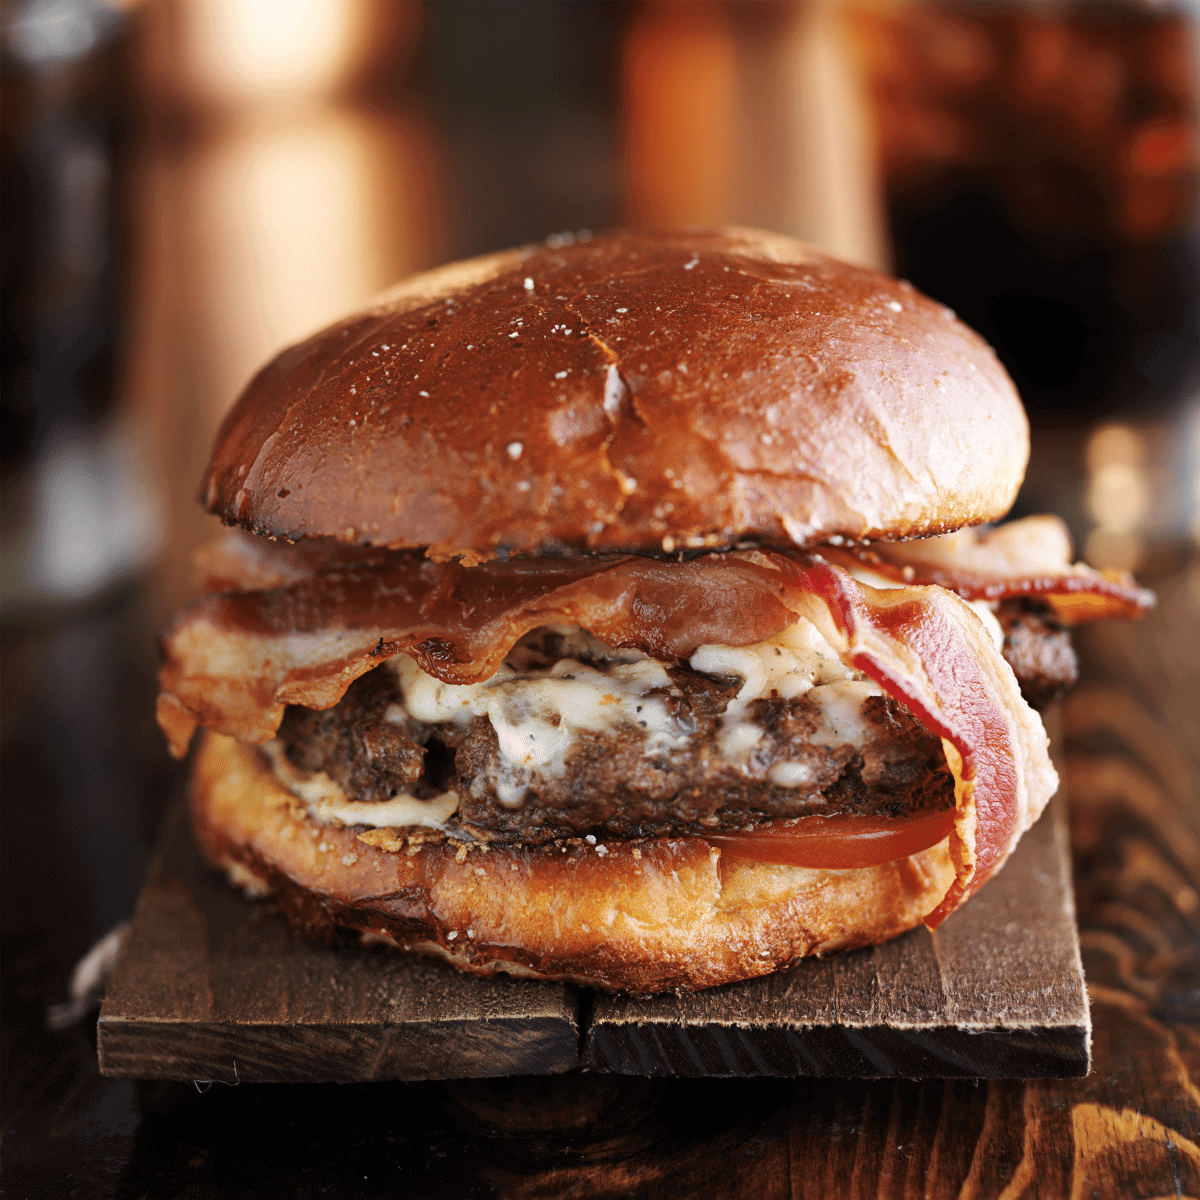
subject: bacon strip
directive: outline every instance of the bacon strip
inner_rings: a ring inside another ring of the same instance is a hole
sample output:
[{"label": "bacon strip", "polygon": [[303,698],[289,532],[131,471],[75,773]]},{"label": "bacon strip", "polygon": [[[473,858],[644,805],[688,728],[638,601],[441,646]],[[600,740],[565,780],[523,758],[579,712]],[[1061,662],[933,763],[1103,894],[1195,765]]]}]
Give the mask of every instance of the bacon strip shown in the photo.
[{"label": "bacon strip", "polygon": [[163,637],[158,717],[176,756],[182,756],[197,723],[247,742],[263,742],[275,735],[287,703],[322,709],[335,705],[353,680],[396,652],[409,651],[426,671],[451,684],[488,679],[518,639],[531,629],[554,623],[578,624],[613,646],[635,647],[666,661],[689,656],[700,644],[752,645],[779,632],[791,619],[784,597],[786,586],[776,565],[754,551],[670,564],[633,556],[487,563],[470,569],[455,563],[434,563],[416,553],[392,553],[373,563],[326,569],[274,589],[211,594],[180,615]]},{"label": "bacon strip", "polygon": [[1129,572],[1108,570],[1101,572],[1081,563],[1071,564],[1073,547],[1064,522],[1053,515],[1034,516],[988,529],[965,528],[947,535],[896,543],[878,543],[867,549],[821,551],[824,557],[848,568],[861,564],[883,575],[907,583],[937,584],[969,600],[998,600],[1015,596],[1036,596],[1047,601],[1065,625],[1116,617],[1135,619],[1156,604],[1153,592],[1137,587]]},{"label": "bacon strip", "polygon": [[516,641],[533,627],[560,622],[580,625],[612,645],[634,646],[663,659],[687,658],[700,643],[751,644],[771,636],[800,614],[812,620],[844,657],[903,703],[942,741],[956,782],[957,814],[950,847],[957,880],[926,922],[935,926],[995,872],[1057,787],[1042,724],[1021,698],[1015,679],[974,613],[953,593],[932,585],[871,588],[820,557],[742,552],[677,563],[630,557],[499,563],[472,568],[430,562],[415,554],[388,554],[373,563],[327,567],[280,588],[213,594],[183,614],[165,637],[159,717],[177,755],[183,753],[197,722],[251,743],[273,737],[288,703],[327,709],[339,700],[352,680],[393,654],[406,649],[429,672],[448,682],[466,683],[491,676]]},{"label": "bacon strip", "polygon": [[392,552],[366,547],[345,545],[326,539],[309,539],[294,543],[257,536],[236,528],[228,528],[193,552],[192,565],[201,592],[267,590],[283,587],[333,568],[378,564],[387,560]]},{"label": "bacon strip", "polygon": [[941,737],[955,782],[957,812],[950,847],[957,879],[925,923],[934,928],[997,870],[1057,788],[1057,776],[1048,756],[1048,741],[1042,722],[1023,700],[1013,674],[994,647],[983,626],[960,599],[944,589],[927,586],[876,589],[857,582],[840,569],[818,559],[806,562],[778,559],[793,584],[788,603],[817,625],[842,656],[908,707],[929,730]]}]

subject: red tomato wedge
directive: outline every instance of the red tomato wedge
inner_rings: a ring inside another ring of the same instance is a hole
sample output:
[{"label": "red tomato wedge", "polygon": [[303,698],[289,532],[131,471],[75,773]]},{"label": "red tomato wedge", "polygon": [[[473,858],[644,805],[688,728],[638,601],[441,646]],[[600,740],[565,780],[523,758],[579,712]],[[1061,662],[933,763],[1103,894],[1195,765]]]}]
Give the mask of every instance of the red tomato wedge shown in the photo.
[{"label": "red tomato wedge", "polygon": [[828,869],[863,868],[892,862],[936,845],[950,834],[954,826],[955,809],[909,819],[905,818],[815,815],[775,822],[752,833],[704,838],[721,850],[723,856],[775,864]]}]

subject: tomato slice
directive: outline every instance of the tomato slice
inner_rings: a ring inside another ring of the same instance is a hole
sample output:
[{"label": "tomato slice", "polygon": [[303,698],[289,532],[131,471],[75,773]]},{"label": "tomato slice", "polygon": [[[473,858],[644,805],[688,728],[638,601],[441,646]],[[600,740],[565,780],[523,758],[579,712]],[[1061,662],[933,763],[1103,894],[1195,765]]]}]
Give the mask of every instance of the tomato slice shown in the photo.
[{"label": "tomato slice", "polygon": [[775,864],[828,869],[847,869],[868,867],[892,862],[933,846],[951,834],[956,813],[951,810],[910,818],[871,817],[846,815],[828,816],[814,815],[773,822],[750,833],[704,838],[721,850],[723,856]]}]

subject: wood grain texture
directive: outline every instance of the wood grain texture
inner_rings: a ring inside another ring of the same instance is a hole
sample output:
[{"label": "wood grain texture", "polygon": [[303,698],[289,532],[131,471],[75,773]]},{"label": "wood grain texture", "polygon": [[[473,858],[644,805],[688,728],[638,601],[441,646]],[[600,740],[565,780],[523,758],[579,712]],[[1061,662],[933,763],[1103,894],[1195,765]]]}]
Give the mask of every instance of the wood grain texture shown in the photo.
[{"label": "wood grain texture", "polygon": [[584,1067],[630,1074],[827,1076],[840,1077],[1067,1077],[1087,1074],[1089,1020],[1072,903],[1065,805],[1056,797],[1043,818],[1027,833],[1003,871],[936,931],[916,930],[884,945],[823,960],[810,960],[764,980],[726,986],[682,998],[668,994],[649,999],[598,997],[585,1034]]},{"label": "wood grain texture", "polygon": [[[123,1196],[363,1195],[623,1198],[627,1196],[884,1200],[1090,1200],[1200,1197],[1200,863],[1200,727],[1200,566],[1150,578],[1163,603],[1143,625],[1091,630],[1079,639],[1084,680],[1065,706],[1076,893],[1093,1022],[1093,1070],[1084,1079],[1020,1081],[633,1077],[599,1073],[365,1086],[195,1089],[177,1084],[144,1085],[145,1124]],[[362,1164],[361,1191],[346,1177],[346,1161]]]},{"label": "wood grain texture", "polygon": [[[102,1071],[145,1078],[244,1080],[271,1082],[459,1078],[559,1072],[577,1067],[631,1075],[902,1077],[988,1076],[1063,1077],[1087,1072],[1088,1016],[1071,903],[1064,812],[1058,804],[1027,836],[1004,872],[936,933],[921,930],[873,950],[805,962],[790,972],[681,998],[585,998],[577,1014],[577,994],[561,986],[465,977],[438,963],[355,946],[317,947],[293,937],[271,907],[247,901],[201,864],[181,817],[168,830],[164,852],[139,904],[131,936],[109,990],[98,1028]],[[587,1030],[579,1055],[578,1028]]]},{"label": "wood grain texture", "polygon": [[562,985],[469,977],[439,963],[355,945],[328,947],[296,938],[271,907],[246,900],[198,858],[181,809],[168,826],[163,850],[139,902],[129,940],[109,987],[98,1026],[99,1057],[103,1073],[148,1078],[289,1082],[452,1078],[470,1076],[553,1073],[577,1066],[576,998]]},{"label": "wood grain texture", "polygon": [[[872,1200],[1095,1200],[1200,1197],[1200,704],[1200,561],[1153,581],[1161,606],[1143,625],[1097,627],[1079,637],[1083,681],[1065,704],[1066,757],[1078,919],[1093,1022],[1093,1067],[1086,1079],[1025,1081],[657,1080],[654,1100],[639,1095],[640,1110],[623,1143],[598,1142],[593,1158],[581,1147],[575,1160],[531,1163],[509,1175],[500,1193],[509,1198],[663,1196]],[[563,1076],[550,1086],[576,1088],[585,1084]]]}]

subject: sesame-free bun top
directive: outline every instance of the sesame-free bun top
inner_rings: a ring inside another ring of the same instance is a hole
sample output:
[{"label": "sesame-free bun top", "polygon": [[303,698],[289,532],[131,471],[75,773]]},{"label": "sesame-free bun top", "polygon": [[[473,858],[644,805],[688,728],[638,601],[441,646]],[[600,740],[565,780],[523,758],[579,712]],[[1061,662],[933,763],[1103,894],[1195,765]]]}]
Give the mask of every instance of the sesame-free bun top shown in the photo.
[{"label": "sesame-free bun top", "polygon": [[409,279],[365,310],[282,352],[248,386],[220,429],[205,483],[206,506],[227,522],[288,539],[317,536],[395,547],[426,547],[433,557],[552,553],[567,550],[673,550],[751,540],[780,544],[910,537],[996,519],[1008,511],[1021,481],[1028,453],[1028,425],[1014,386],[986,343],[945,309],[903,282],[828,258],[794,239],[751,230],[727,229],[561,238],[452,265]]}]

